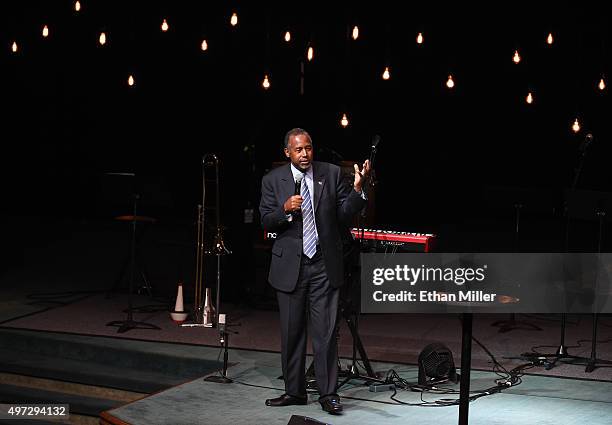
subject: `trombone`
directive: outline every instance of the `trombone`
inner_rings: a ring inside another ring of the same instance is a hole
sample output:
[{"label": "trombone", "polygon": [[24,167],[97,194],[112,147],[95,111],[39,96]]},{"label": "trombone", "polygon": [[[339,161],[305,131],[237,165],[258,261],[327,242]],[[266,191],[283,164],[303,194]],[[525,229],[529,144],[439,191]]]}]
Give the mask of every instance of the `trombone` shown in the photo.
[{"label": "trombone", "polygon": [[[197,217],[196,258],[195,290],[194,305],[194,317],[195,323],[188,326],[201,326],[212,327],[216,325],[216,315],[210,313],[216,309],[212,305],[209,288],[206,288],[206,299],[203,299],[204,290],[203,283],[205,255],[217,255],[216,296],[216,307],[219,308],[220,302],[221,262],[221,256],[232,253],[226,246],[223,237],[223,228],[221,224],[220,213],[219,168],[219,161],[217,156],[213,154],[207,154],[203,157],[202,164],[202,202],[198,207]],[[206,169],[213,165],[215,169],[214,178],[210,181],[214,182],[215,188],[214,206],[209,209],[215,209],[215,233],[212,239],[212,247],[207,248],[206,235],[206,190],[208,181],[206,175]],[[213,315],[215,318],[215,323],[213,323]]]}]

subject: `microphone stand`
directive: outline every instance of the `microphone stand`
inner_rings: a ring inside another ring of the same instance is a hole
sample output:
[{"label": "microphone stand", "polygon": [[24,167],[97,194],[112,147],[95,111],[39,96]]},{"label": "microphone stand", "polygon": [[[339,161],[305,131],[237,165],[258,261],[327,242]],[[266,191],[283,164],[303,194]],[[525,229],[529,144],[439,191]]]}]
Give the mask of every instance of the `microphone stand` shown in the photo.
[{"label": "microphone stand", "polygon": [[[606,360],[597,359],[596,353],[597,335],[598,318],[599,314],[596,312],[592,314],[593,317],[592,334],[591,354],[586,364],[585,372],[588,373],[592,372],[594,369],[600,365],[612,365],[612,361]],[[605,215],[605,211],[599,209],[596,213],[598,217],[599,224],[598,241],[598,256],[600,257],[602,245],[602,238],[603,223]]]},{"label": "microphone stand", "polygon": [[227,377],[228,359],[228,347],[229,333],[226,328],[225,318],[225,314],[219,314],[218,319],[218,326],[220,334],[220,344],[224,351],[223,360],[223,365],[222,372],[220,376],[216,375],[212,375],[205,378],[204,381],[210,382],[221,383],[231,383],[234,381]]},{"label": "microphone stand", "polygon": [[[350,331],[353,340],[352,351],[352,360],[350,368],[345,371],[339,371],[344,378],[342,382],[338,384],[338,389],[351,380],[358,379],[364,380],[366,384],[375,383],[381,384],[386,383],[372,368],[366,352],[358,332],[358,324],[359,314],[352,310],[352,303],[347,307],[345,302],[340,307],[340,312],[346,321]],[[375,183],[374,172],[374,162],[376,151],[376,147],[380,140],[380,136],[376,135],[373,139],[369,161],[370,167],[370,176],[369,181],[365,180],[362,185],[362,190],[367,200],[367,187],[374,187]],[[365,220],[367,216],[367,208],[368,206],[367,201],[357,218],[357,231],[359,243],[359,252],[364,244],[364,234],[365,230],[362,226],[362,219]],[[366,372],[365,376],[360,374],[357,365],[357,352],[358,350]]]},{"label": "microphone stand", "polygon": [[[350,300],[347,303],[341,296],[339,301],[340,315],[344,318],[351,333],[353,342],[352,349],[352,362],[350,367],[346,370],[342,370],[340,363],[338,376],[344,378],[342,382],[337,385],[337,390],[351,380],[356,379],[360,379],[364,380],[366,384],[373,382],[384,384],[385,380],[380,378],[378,374],[373,371],[368,357],[358,332],[358,321],[359,315],[354,311],[353,304]],[[367,218],[367,201],[357,217],[357,223],[356,225],[359,243],[359,252],[364,244],[364,233],[365,229],[361,226],[361,220]],[[374,187],[373,172],[373,165],[376,152],[376,146],[380,141],[380,136],[376,135],[373,139],[369,161],[370,165],[370,186]],[[306,389],[316,389],[316,384],[314,366],[314,360],[307,369],[305,374],[306,378]],[[367,374],[364,376],[359,373],[357,365],[357,351],[359,351],[360,356]],[[365,180],[362,185],[362,190],[365,195],[369,181]],[[296,193],[297,191],[297,181],[296,183]],[[350,294],[348,298],[352,298]]]},{"label": "microphone stand", "polygon": [[[569,359],[568,363],[573,364],[579,362],[586,362],[586,367],[585,372],[590,373],[595,369],[597,363],[612,364],[612,362],[596,359],[596,341],[598,314],[593,312],[593,331],[592,350],[590,358],[586,358],[569,354],[565,345],[566,323],[566,319],[567,313],[561,313],[560,342],[555,354],[529,353],[524,353],[522,357],[554,357],[553,361],[546,364],[545,369],[549,370],[553,368],[559,360]],[[582,170],[587,150],[594,137],[590,133],[586,135],[580,149],[580,155],[577,167],[576,167],[571,187],[565,200],[564,210],[565,218],[565,253],[569,252],[569,230],[570,224],[569,197],[575,193],[580,174]],[[598,252],[601,253],[601,247],[603,220],[606,212],[597,210],[596,213],[599,219],[599,229]]]}]

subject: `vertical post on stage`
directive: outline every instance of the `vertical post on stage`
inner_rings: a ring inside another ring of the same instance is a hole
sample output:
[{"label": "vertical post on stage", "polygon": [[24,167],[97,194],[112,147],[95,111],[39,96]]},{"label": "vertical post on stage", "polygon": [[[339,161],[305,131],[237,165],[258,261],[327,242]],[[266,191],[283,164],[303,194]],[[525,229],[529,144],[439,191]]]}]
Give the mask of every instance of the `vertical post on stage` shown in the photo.
[{"label": "vertical post on stage", "polygon": [[472,324],[473,318],[473,313],[464,313],[462,316],[462,344],[461,367],[460,390],[459,417],[459,425],[468,425],[469,417],[469,405],[470,383],[471,355]]}]

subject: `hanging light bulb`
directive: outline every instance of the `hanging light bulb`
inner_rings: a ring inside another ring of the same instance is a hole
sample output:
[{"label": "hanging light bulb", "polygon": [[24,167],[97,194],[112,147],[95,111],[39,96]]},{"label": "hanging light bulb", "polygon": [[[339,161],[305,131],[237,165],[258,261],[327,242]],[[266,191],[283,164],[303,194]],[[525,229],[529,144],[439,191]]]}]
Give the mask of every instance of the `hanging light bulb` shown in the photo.
[{"label": "hanging light bulb", "polygon": [[526,97],[526,101],[528,104],[532,104],[533,102],[533,96],[531,92],[530,91]]},{"label": "hanging light bulb", "polygon": [[386,66],[382,75],[383,80],[389,80],[390,78],[390,73],[389,68],[390,67]]},{"label": "hanging light bulb", "polygon": [[206,39],[204,39],[203,41],[202,39],[201,45],[201,49],[202,51],[206,51],[208,48],[208,44]]},{"label": "hanging light bulb", "polygon": [[552,45],[554,40],[553,37],[552,33],[549,33],[547,37],[547,43],[548,45]]},{"label": "hanging light bulb", "polygon": [[106,44],[106,36],[105,32],[101,32],[98,40],[100,45],[102,46]]},{"label": "hanging light bulb", "polygon": [[449,89],[452,89],[455,85],[455,83],[452,76],[453,75],[449,75],[447,80],[446,85]]},{"label": "hanging light bulb", "polygon": [[348,118],[346,113],[343,113],[340,123],[341,123],[342,127],[346,128],[349,124]]},{"label": "hanging light bulb", "polygon": [[18,46],[15,40],[12,44],[11,49],[13,53],[16,53],[18,49]]},{"label": "hanging light bulb", "polygon": [[265,74],[264,77],[262,84],[263,88],[266,90],[270,88],[270,83],[268,75],[269,74]]},{"label": "hanging light bulb", "polygon": [[355,25],[352,30],[352,36],[353,40],[357,40],[359,36],[359,29],[357,25]]},{"label": "hanging light bulb", "polygon": [[46,38],[49,34],[49,30],[47,25],[44,25],[42,32],[42,36]]},{"label": "hanging light bulb", "polygon": [[312,61],[312,60],[314,56],[314,50],[312,46],[309,46],[308,49],[307,53],[307,57],[308,61]]},{"label": "hanging light bulb", "polygon": [[419,32],[416,39],[417,44],[422,44],[424,40],[423,36],[421,32]]},{"label": "hanging light bulb", "polygon": [[130,74],[128,78],[128,84],[130,87],[134,86],[135,82],[133,76]]},{"label": "hanging light bulb", "polygon": [[230,23],[232,26],[236,26],[238,23],[238,17],[236,12],[234,12],[231,17],[230,22]]},{"label": "hanging light bulb", "polygon": [[163,19],[163,21],[161,25],[161,29],[163,32],[167,32],[169,28],[169,26],[166,19]]},{"label": "hanging light bulb", "polygon": [[572,131],[573,129],[574,133],[578,133],[579,132],[581,127],[580,126],[578,119],[576,118],[572,126]]},{"label": "hanging light bulb", "polygon": [[75,0],[74,9],[77,13],[78,12],[81,10],[81,5],[80,1],[77,0],[76,2]]},{"label": "hanging light bulb", "polygon": [[287,43],[290,42],[291,38],[291,34],[290,31],[286,31],[284,37],[284,39]]},{"label": "hanging light bulb", "polygon": [[599,82],[598,87],[602,92],[606,87],[606,85],[603,77],[602,77]]},{"label": "hanging light bulb", "polygon": [[521,61],[521,56],[519,54],[518,50],[515,50],[515,52],[513,57],[513,61],[516,65],[517,64]]}]

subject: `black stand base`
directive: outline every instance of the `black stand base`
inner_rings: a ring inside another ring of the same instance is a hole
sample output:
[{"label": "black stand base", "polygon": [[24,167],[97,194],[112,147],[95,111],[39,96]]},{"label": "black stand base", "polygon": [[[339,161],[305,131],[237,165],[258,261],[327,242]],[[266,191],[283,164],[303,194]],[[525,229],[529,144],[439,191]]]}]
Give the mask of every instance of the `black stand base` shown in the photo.
[{"label": "black stand base", "polygon": [[[346,322],[352,336],[353,342],[353,356],[351,366],[346,370],[339,370],[339,376],[344,378],[338,385],[338,389],[345,385],[347,383],[352,380],[360,380],[364,381],[364,385],[369,385],[374,382],[379,383],[383,383],[385,382],[380,375],[374,372],[372,368],[366,352],[358,332],[356,322],[356,315],[348,313],[343,309],[342,313],[345,317]],[[361,375],[358,371],[356,355],[358,351],[364,366],[367,375]]]},{"label": "black stand base", "polygon": [[146,305],[138,307],[134,307],[127,309],[123,310],[123,312],[128,313],[128,312],[137,313],[153,313],[165,311],[168,311],[168,305],[166,304],[157,304],[155,305]]},{"label": "black stand base", "polygon": [[599,359],[577,357],[573,356],[570,360],[564,363],[575,365],[585,365],[585,373],[589,373],[593,372],[596,368],[602,366],[609,367],[612,365],[612,361]]},{"label": "black stand base", "polygon": [[113,321],[106,324],[108,326],[118,327],[117,333],[124,333],[132,329],[143,329],[162,330],[157,326],[152,324],[141,322],[134,321],[130,319],[126,320],[120,321]]},{"label": "black stand base", "polygon": [[225,384],[234,382],[231,379],[227,377],[228,361],[228,346],[229,334],[225,332],[222,332],[221,342],[224,352],[223,366],[221,375],[212,375],[205,378],[204,377],[204,381],[210,382],[221,383]]},{"label": "black stand base", "polygon": [[564,343],[565,339],[565,333],[566,315],[562,314],[561,331],[561,342],[557,350],[554,354],[533,353],[523,353],[521,357],[530,358],[536,357],[539,358],[543,358],[554,357],[552,361],[544,363],[545,369],[550,370],[560,361],[566,364],[579,365],[585,365],[585,373],[592,373],[597,367],[604,366],[608,367],[612,365],[612,361],[606,360],[598,359],[596,353],[598,313],[593,313],[592,338],[591,342],[592,344],[590,357],[582,357],[568,354],[567,348]]},{"label": "black stand base", "polygon": [[210,382],[221,383],[232,383],[233,381],[225,376],[224,376],[212,375],[214,376],[209,376],[204,379],[204,381]]},{"label": "black stand base", "polygon": [[370,385],[374,383],[382,384],[386,382],[382,378],[382,374],[374,373],[374,376],[367,375],[363,375],[359,373],[356,366],[352,365],[349,369],[343,371],[339,371],[339,377],[345,377],[338,385],[338,389],[340,388],[352,380],[358,380],[363,381],[363,385]]},{"label": "black stand base", "polygon": [[559,350],[565,350],[565,347],[560,347],[557,354],[527,353],[523,353],[521,357],[528,359],[533,359],[534,357],[541,358],[546,358],[553,357],[553,361],[547,361],[543,363],[546,370],[549,370],[556,366],[559,361],[564,364],[577,365],[585,365],[585,373],[590,373],[599,367],[608,367],[612,366],[612,361],[608,360],[599,359],[591,357],[582,357],[568,354],[567,351],[559,352]]},{"label": "black stand base", "polygon": [[528,322],[522,321],[517,321],[515,313],[512,313],[508,320],[500,320],[495,322],[491,324],[491,326],[500,328],[498,332],[503,333],[511,331],[516,329],[541,331],[542,329],[538,326],[534,324]]}]

